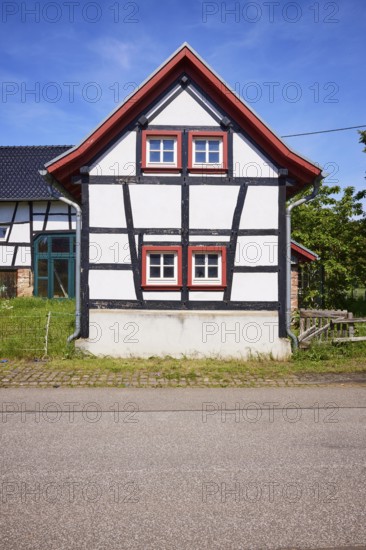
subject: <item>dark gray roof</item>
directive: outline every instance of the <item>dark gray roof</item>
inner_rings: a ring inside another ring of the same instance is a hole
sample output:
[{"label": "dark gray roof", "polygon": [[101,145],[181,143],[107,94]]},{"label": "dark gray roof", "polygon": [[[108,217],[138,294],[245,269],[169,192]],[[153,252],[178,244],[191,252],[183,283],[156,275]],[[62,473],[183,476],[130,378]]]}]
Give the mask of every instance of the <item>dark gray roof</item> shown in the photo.
[{"label": "dark gray roof", "polygon": [[63,153],[72,147],[71,145],[65,145],[63,146],[0,146],[0,200],[39,200],[52,198],[43,179],[37,171],[43,168],[44,164]]}]

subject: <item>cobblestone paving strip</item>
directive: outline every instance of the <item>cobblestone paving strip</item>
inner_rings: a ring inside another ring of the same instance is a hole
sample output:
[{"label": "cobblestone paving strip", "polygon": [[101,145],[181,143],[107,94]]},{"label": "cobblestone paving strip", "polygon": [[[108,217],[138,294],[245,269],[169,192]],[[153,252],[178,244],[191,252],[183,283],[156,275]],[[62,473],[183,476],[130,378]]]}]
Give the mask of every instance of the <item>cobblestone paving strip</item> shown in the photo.
[{"label": "cobblestone paving strip", "polygon": [[148,372],[143,370],[127,373],[102,371],[97,369],[83,370],[76,370],[67,372],[60,370],[48,370],[46,362],[42,364],[38,362],[33,365],[26,364],[20,366],[8,364],[0,366],[0,388],[15,387],[38,387],[42,388],[53,387],[134,387],[138,388],[145,387],[155,388],[168,387],[289,387],[335,385],[366,385],[366,372],[338,374],[334,373],[322,374],[290,375],[286,377],[270,378],[265,378],[251,374],[222,374],[222,379],[215,376],[186,376],[173,378],[154,372]]}]

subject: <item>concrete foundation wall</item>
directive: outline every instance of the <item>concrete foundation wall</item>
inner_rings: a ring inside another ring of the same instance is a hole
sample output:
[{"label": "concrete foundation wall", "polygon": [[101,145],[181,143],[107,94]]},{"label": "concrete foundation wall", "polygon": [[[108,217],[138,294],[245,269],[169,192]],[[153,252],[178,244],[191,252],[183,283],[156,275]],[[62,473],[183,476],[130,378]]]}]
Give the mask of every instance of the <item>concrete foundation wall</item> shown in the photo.
[{"label": "concrete foundation wall", "polygon": [[239,311],[161,311],[121,310],[90,310],[90,339],[77,341],[77,347],[98,356],[130,357],[171,356],[178,358],[183,356],[194,357],[214,357],[247,359],[252,356],[271,355],[277,359],[287,359],[291,353],[289,340],[278,338],[278,316],[277,312]]}]

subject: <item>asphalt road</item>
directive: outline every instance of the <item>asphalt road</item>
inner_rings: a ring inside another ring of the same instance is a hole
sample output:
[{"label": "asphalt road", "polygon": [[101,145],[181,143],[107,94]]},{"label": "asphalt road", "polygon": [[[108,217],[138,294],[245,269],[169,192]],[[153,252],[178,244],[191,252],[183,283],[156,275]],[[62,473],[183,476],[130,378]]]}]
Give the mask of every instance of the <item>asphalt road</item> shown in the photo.
[{"label": "asphalt road", "polygon": [[366,548],[366,388],[200,389],[12,389],[0,390],[1,476],[0,512],[0,549],[13,550],[211,549],[251,549]]}]

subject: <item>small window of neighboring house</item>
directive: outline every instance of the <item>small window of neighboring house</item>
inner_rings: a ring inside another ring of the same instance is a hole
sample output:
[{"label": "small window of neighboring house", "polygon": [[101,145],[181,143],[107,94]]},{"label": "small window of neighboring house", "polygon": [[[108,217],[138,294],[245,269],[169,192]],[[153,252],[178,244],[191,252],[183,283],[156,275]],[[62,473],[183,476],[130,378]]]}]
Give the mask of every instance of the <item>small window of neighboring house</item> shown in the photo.
[{"label": "small window of neighboring house", "polygon": [[9,232],[10,226],[0,226],[0,241],[6,241],[7,237]]},{"label": "small window of neighboring house", "polygon": [[191,246],[188,250],[188,286],[192,289],[218,290],[226,287],[226,247]]},{"label": "small window of neighboring house", "polygon": [[142,170],[150,172],[160,172],[165,171],[176,172],[180,170],[182,166],[181,160],[182,156],[181,149],[181,133],[173,131],[149,131],[147,130],[142,132]]},{"label": "small window of neighboring house", "polygon": [[180,246],[169,246],[165,247],[161,246],[144,246],[142,250],[142,286],[144,289],[159,290],[169,290],[181,288],[182,284],[182,255]]},{"label": "small window of neighboring house", "polygon": [[188,169],[193,172],[226,173],[228,164],[227,153],[227,133],[223,132],[189,132],[189,150]]}]

